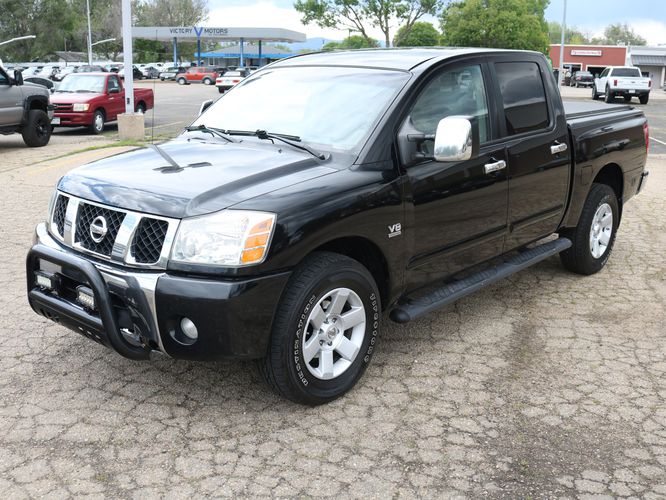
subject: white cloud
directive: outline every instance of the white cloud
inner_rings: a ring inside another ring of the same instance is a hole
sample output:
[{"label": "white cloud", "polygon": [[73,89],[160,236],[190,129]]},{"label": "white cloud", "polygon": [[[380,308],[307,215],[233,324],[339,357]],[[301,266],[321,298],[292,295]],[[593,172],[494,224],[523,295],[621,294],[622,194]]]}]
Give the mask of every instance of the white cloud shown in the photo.
[{"label": "white cloud", "polygon": [[636,33],[646,39],[648,45],[655,45],[666,44],[666,23],[660,21],[643,19],[629,21],[628,23]]}]

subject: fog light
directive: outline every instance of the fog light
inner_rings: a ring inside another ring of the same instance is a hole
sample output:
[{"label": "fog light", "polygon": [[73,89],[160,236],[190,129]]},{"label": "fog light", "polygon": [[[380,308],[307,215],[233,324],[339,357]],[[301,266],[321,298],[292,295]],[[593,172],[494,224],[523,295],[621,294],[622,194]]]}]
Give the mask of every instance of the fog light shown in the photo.
[{"label": "fog light", "polygon": [[81,305],[86,308],[91,310],[95,310],[96,306],[94,292],[89,287],[83,286],[78,286],[76,290],[77,290],[77,296],[76,301]]},{"label": "fog light", "polygon": [[55,275],[41,271],[35,271],[36,284],[42,288],[48,290],[54,290],[56,287],[56,279]]},{"label": "fog light", "polygon": [[185,317],[181,320],[180,325],[182,332],[186,336],[190,339],[195,340],[198,338],[198,330],[196,326],[190,319]]}]

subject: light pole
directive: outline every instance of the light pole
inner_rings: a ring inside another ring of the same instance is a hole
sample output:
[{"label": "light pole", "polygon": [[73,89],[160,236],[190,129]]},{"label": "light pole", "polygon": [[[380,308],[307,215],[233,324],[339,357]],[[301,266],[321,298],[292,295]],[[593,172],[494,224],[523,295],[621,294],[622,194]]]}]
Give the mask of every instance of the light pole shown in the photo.
[{"label": "light pole", "polygon": [[87,15],[88,31],[87,39],[88,59],[88,65],[92,65],[92,41],[91,28],[90,5],[89,0],[86,0]]},{"label": "light pole", "polygon": [[34,39],[37,37],[34,35],[26,35],[28,36],[23,36],[14,38],[1,42],[0,41],[0,46],[15,42],[17,41],[29,39]]},{"label": "light pole", "polygon": [[561,41],[559,59],[558,85],[558,89],[561,89],[564,72],[564,66],[563,68],[564,60],[564,47],[566,27],[566,20],[567,0],[564,0],[563,19],[562,24]]}]

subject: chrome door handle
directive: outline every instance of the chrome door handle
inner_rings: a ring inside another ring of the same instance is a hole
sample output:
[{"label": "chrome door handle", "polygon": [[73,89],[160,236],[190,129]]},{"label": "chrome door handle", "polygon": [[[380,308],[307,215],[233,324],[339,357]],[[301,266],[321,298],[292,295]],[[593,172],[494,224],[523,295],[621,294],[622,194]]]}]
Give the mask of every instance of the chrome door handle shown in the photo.
[{"label": "chrome door handle", "polygon": [[507,168],[506,167],[506,163],[504,160],[500,160],[495,162],[486,164],[484,165],[485,173],[487,174]]},{"label": "chrome door handle", "polygon": [[551,154],[555,155],[563,152],[567,151],[568,147],[566,143],[557,143],[551,146]]}]

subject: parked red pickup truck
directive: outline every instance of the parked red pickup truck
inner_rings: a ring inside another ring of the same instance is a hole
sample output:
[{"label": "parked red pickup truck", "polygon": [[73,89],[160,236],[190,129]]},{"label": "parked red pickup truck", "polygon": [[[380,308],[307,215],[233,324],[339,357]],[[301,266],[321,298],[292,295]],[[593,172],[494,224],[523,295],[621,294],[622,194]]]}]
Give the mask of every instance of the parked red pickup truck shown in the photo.
[{"label": "parked red pickup truck", "polygon": [[[51,101],[55,106],[54,118],[51,122],[53,126],[73,127],[88,126],[95,135],[103,131],[105,123],[117,120],[118,115],[125,112],[125,90],[121,79],[116,73],[73,73],[66,76],[51,97]],[[143,112],[153,108],[154,98],[152,89],[135,88],[134,93],[135,111]]]}]

